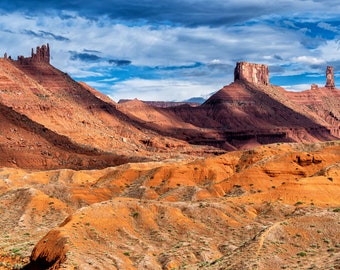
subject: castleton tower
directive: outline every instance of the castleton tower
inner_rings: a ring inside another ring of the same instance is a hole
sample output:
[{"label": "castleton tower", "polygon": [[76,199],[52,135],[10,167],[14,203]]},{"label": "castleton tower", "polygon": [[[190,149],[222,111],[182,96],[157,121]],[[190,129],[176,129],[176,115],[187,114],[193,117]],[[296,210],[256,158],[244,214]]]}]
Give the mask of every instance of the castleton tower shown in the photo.
[{"label": "castleton tower", "polygon": [[326,83],[325,87],[333,89],[334,87],[335,89],[334,76],[334,67],[332,66],[327,66],[326,71]]}]

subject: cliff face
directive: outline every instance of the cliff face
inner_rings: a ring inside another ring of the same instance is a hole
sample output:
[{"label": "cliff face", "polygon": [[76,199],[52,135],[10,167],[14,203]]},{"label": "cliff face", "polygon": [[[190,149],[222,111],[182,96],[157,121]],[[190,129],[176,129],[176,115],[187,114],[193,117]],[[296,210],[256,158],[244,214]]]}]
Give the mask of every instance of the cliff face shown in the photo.
[{"label": "cliff face", "polygon": [[250,83],[258,84],[269,85],[269,70],[267,65],[261,64],[257,64],[245,62],[238,62],[236,65],[234,72],[234,81],[242,80],[246,81]]},{"label": "cliff face", "polygon": [[321,87],[316,88],[312,86],[310,90],[308,90],[301,92],[287,92],[286,95],[291,101],[313,114],[317,118],[322,120],[321,124],[327,127],[331,134],[336,137],[340,138],[340,91],[334,87]]}]

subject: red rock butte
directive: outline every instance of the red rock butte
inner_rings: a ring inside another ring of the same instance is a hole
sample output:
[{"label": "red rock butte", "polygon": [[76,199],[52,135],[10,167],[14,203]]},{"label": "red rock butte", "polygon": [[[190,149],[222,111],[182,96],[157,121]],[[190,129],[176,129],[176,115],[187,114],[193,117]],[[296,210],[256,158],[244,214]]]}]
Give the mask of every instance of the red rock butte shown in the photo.
[{"label": "red rock butte", "polygon": [[236,65],[234,72],[234,81],[240,80],[244,80],[250,82],[250,83],[259,84],[269,85],[270,84],[269,79],[269,70],[267,65],[244,62],[238,62]]},{"label": "red rock butte", "polygon": [[[245,62],[237,62],[234,71],[234,82],[241,80],[242,81],[246,81],[250,83],[255,84],[270,85],[269,74],[269,70],[268,66],[264,64],[260,64]],[[325,87],[332,89],[336,88],[335,87],[334,74],[334,66],[327,66],[326,71],[326,82]],[[314,90],[318,89],[318,85],[312,84],[310,89]]]}]

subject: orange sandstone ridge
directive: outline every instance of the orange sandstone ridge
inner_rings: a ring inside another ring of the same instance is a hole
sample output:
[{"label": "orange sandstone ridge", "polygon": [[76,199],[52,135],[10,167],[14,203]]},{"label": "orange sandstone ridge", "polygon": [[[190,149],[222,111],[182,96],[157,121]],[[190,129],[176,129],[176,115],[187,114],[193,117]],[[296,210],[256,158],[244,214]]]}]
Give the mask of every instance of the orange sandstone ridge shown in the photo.
[{"label": "orange sandstone ridge", "polygon": [[[70,170],[33,171],[3,168],[0,173],[1,182],[0,209],[2,217],[0,224],[4,233],[0,247],[6,259],[15,250],[14,256],[23,257],[30,255],[30,261],[24,269],[148,269],[181,269],[185,266],[191,269],[247,269],[256,265],[258,269],[273,269],[292,268],[307,269],[315,265],[321,268],[339,266],[336,254],[340,251],[339,240],[339,199],[340,185],[339,162],[340,146],[338,142],[311,144],[278,144],[258,147],[252,150],[231,152],[220,156],[190,162],[176,161],[130,164],[99,170],[78,171]],[[306,253],[302,266],[300,252]]]}]

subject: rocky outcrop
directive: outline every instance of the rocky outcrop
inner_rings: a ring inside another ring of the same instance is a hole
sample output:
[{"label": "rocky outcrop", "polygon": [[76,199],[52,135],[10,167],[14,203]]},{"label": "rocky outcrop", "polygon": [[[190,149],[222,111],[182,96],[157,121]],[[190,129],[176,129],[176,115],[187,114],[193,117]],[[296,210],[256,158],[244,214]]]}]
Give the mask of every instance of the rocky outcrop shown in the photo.
[{"label": "rocky outcrop", "polygon": [[241,80],[243,80],[251,83],[258,84],[268,85],[270,84],[269,79],[269,70],[267,65],[261,64],[257,64],[245,62],[238,62],[236,65],[234,72],[234,81]]},{"label": "rocky outcrop", "polygon": [[335,88],[334,77],[334,67],[330,66],[327,66],[326,73],[326,83],[325,87],[330,88]]},{"label": "rocky outcrop", "polygon": [[40,62],[44,62],[49,63],[50,61],[50,53],[49,44],[45,45],[41,45],[43,46],[41,47],[38,46],[36,49],[36,53],[34,53],[33,47],[32,50],[31,56],[32,60]]},{"label": "rocky outcrop", "polygon": [[[205,151],[210,151],[211,147],[192,148],[188,143],[168,137],[166,138],[150,130],[144,130],[142,124],[136,122],[116,109],[116,105],[113,101],[91,88],[73,80],[65,73],[55,68],[49,62],[49,45],[44,45],[31,52],[33,54],[18,61],[12,59],[8,56],[0,59],[0,153],[0,166],[21,167],[38,169],[67,168],[81,169],[86,168],[99,168],[118,165],[123,163],[147,160],[146,155],[155,160],[155,152],[163,151],[156,156],[173,157],[173,152],[168,150],[175,148],[184,154]],[[144,143],[151,140],[152,146]]]},{"label": "rocky outcrop", "polygon": [[[7,237],[0,238],[0,243],[15,247],[27,246],[27,242],[36,243],[25,270],[80,269],[132,269],[182,269],[181,265],[190,265],[190,269],[203,269],[207,270],[226,269],[253,269],[254,263],[261,265],[258,269],[301,269],[301,256],[291,255],[317,246],[316,254],[303,256],[310,266],[318,260],[319,269],[327,269],[337,261],[339,230],[339,199],[340,181],[339,171],[340,143],[332,142],[306,145],[286,144],[263,146],[247,151],[238,151],[205,159],[200,158],[193,162],[169,160],[165,162],[132,164],[96,171],[81,171],[61,170],[44,172],[28,171],[18,172],[4,168],[0,175],[11,181],[4,193],[0,188],[0,224]],[[28,222],[26,227],[17,225],[19,219]],[[24,193],[22,187],[34,187]],[[30,252],[22,249],[20,255]],[[275,253],[274,260],[268,257]],[[238,265],[242,259],[246,264]],[[12,248],[7,253],[14,254]],[[281,251],[277,252],[279,242]],[[70,214],[65,217],[66,209]]]},{"label": "rocky outcrop", "polygon": [[312,84],[311,86],[311,90],[318,90],[318,85],[316,84]]},{"label": "rocky outcrop", "polygon": [[[41,62],[50,64],[50,51],[49,44],[45,44],[40,47],[38,46],[36,47],[36,51],[34,54],[34,50],[32,47],[31,56],[31,57],[18,56],[17,62],[22,65],[22,64],[27,65],[33,62],[36,63],[37,63]],[[8,58],[7,53],[4,54],[4,59],[12,59],[10,55]]]}]

